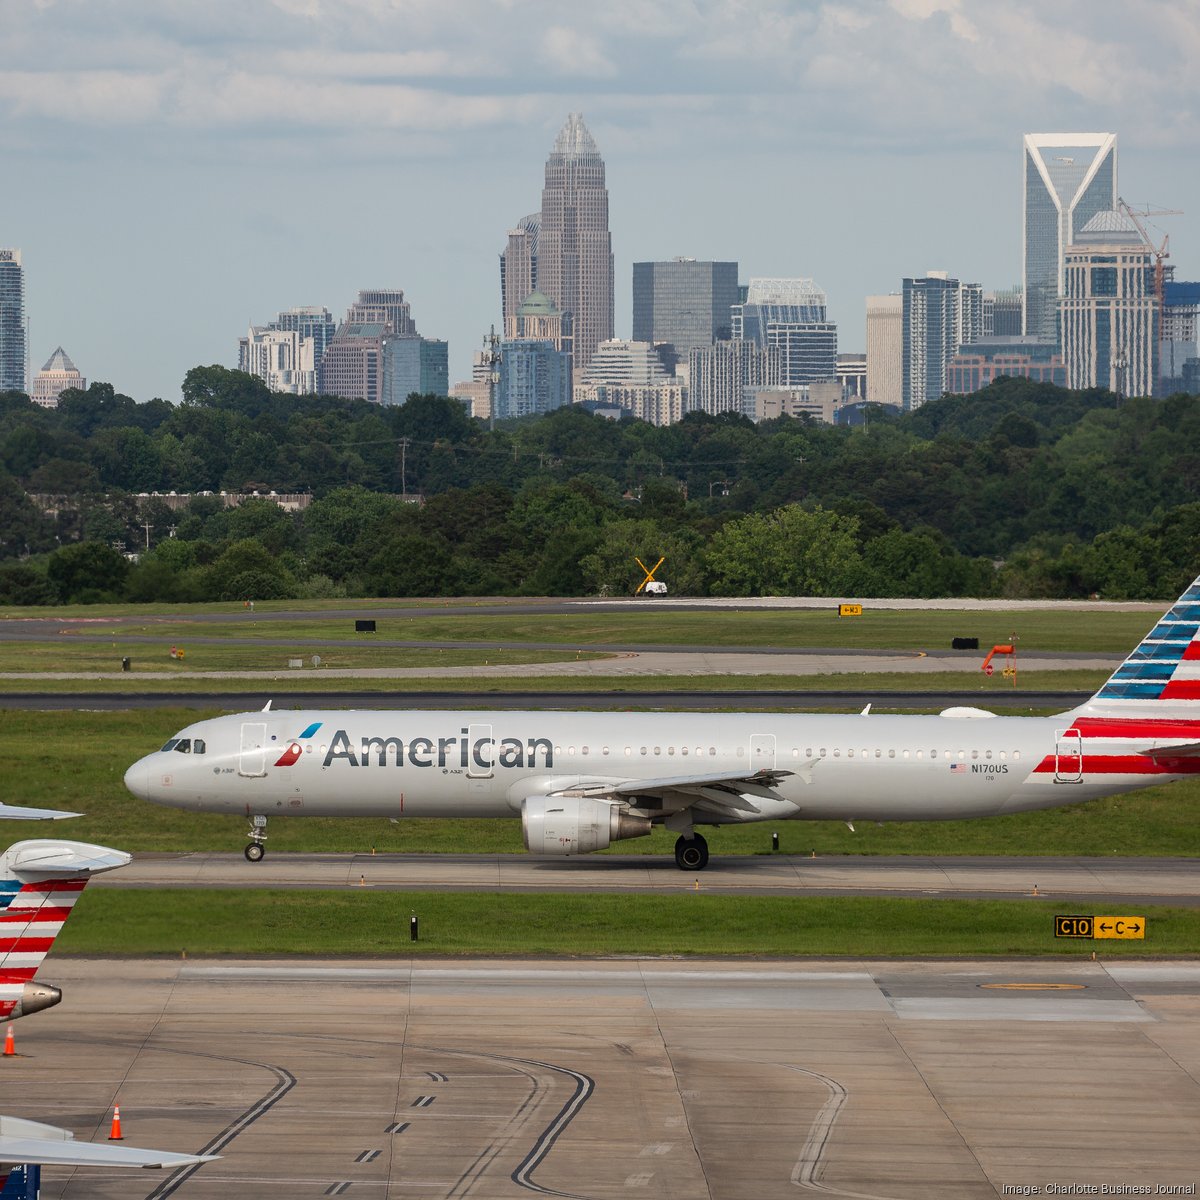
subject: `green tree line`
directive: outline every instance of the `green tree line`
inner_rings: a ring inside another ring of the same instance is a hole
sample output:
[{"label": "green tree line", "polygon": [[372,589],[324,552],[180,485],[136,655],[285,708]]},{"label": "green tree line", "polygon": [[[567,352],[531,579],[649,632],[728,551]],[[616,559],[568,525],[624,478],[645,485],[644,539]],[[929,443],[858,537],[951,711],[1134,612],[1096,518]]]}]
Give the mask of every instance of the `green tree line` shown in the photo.
[{"label": "green tree line", "polygon": [[[419,395],[391,409],[332,397],[276,395],[252,377],[217,366],[189,371],[179,404],[135,402],[104,383],[64,394],[57,410],[41,409],[20,393],[0,393],[0,603],[508,594],[626,594],[641,580],[634,558],[668,560],[660,573],[675,594],[980,595],[1153,598],[1176,594],[1200,569],[1200,397],[1120,400],[1106,391],[1073,392],[1025,380],[1003,379],[970,396],[947,397],[904,415],[872,407],[865,427],[831,427],[787,418],[755,425],[739,416],[693,414],[669,428],[606,420],[573,408],[488,428],[451,399]],[[311,493],[308,509],[294,515],[261,498],[227,509],[213,492],[254,490]],[[138,493],[191,493],[183,510]],[[54,517],[43,515],[32,495],[57,497]]]}]

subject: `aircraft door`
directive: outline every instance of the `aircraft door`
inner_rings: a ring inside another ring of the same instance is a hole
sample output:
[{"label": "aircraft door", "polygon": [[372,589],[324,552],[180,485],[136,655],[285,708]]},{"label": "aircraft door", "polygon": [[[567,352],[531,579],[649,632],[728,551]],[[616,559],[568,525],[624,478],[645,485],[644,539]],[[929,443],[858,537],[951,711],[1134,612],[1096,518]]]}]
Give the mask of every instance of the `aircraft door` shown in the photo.
[{"label": "aircraft door", "polygon": [[266,733],[266,723],[243,723],[241,727],[241,736],[238,771],[239,775],[251,777],[260,777],[265,775]]},{"label": "aircraft door", "polygon": [[488,724],[471,724],[468,728],[468,739],[469,747],[467,776],[471,779],[487,779],[492,777],[494,773],[495,746],[492,737],[492,726]]},{"label": "aircraft door", "polygon": [[1083,779],[1083,763],[1081,734],[1076,728],[1063,731],[1056,731],[1055,775],[1054,783],[1081,783]]},{"label": "aircraft door", "polygon": [[776,735],[752,735],[750,742],[750,758],[752,770],[774,770],[776,765]]}]

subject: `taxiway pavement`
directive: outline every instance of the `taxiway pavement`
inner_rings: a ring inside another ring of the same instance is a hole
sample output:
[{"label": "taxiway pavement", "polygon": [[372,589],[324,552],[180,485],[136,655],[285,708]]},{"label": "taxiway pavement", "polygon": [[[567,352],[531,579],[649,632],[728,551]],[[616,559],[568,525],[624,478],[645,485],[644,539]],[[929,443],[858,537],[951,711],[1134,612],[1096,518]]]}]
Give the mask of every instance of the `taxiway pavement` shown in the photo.
[{"label": "taxiway pavement", "polygon": [[[269,887],[323,889],[362,887],[392,891],[641,892],[670,894],[699,887],[709,894],[780,895],[862,895],[991,898],[1029,897],[1047,905],[1073,899],[1200,907],[1200,860],[1177,858],[973,857],[810,857],[780,854],[722,856],[715,837],[709,867],[696,874],[681,872],[667,856],[606,854],[570,859],[539,858],[527,855],[355,854],[298,854],[269,852],[259,864],[249,864],[240,853],[137,854],[129,867],[97,879],[93,887],[136,888],[188,887],[215,888]],[[770,845],[770,830],[763,825],[764,848]]]},{"label": "taxiway pavement", "polygon": [[52,959],[47,975],[66,990],[62,1006],[18,1023],[18,1057],[0,1059],[8,1112],[68,1126],[82,1139],[104,1140],[112,1104],[119,1103],[129,1142],[225,1156],[189,1174],[46,1170],[43,1200],[212,1200],[338,1196],[508,1200],[536,1194],[588,1200],[773,1200],[815,1193],[871,1200],[987,1200],[1031,1188],[1085,1189],[1194,1188],[1200,1170],[1200,965],[1150,962],[956,962],[952,963],[627,961],[156,961]]}]

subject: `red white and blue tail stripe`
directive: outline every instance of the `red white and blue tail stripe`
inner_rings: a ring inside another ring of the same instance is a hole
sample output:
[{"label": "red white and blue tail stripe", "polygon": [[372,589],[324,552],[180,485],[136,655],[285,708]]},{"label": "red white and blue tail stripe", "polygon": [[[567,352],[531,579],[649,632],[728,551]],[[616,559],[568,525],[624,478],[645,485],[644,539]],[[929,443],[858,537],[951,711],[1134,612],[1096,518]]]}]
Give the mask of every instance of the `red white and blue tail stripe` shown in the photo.
[{"label": "red white and blue tail stripe", "polygon": [[1081,784],[1081,795],[1108,795],[1156,783],[1164,783],[1200,774],[1200,582],[1197,578],[1090,700],[1060,718],[1055,751],[1036,767],[1032,778],[1039,782]]},{"label": "red white and blue tail stripe", "polygon": [[17,843],[0,856],[0,1020],[10,1020],[56,1003],[61,996],[55,988],[33,986],[32,980],[91,876],[126,865],[132,857],[125,852],[97,845],[59,840],[32,840]]},{"label": "red white and blue tail stripe", "polygon": [[1200,579],[1197,579],[1165,614],[1092,699],[1080,711],[1122,711],[1157,716],[1167,705],[1176,709],[1176,715],[1194,714],[1200,720]]}]

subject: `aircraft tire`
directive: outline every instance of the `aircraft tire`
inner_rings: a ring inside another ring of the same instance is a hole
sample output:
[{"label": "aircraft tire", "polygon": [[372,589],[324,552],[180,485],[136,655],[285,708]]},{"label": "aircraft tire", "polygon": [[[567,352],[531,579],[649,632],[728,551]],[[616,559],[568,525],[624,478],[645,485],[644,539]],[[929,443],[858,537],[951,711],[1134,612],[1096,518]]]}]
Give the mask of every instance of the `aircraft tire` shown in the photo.
[{"label": "aircraft tire", "polygon": [[709,860],[709,852],[706,840],[699,833],[690,838],[680,837],[675,844],[675,859],[678,869],[686,871],[695,871],[704,869],[707,865]]},{"label": "aircraft tire", "polygon": [[244,855],[248,862],[255,863],[261,861],[265,854],[265,847],[260,843],[252,842],[247,844],[244,850]]}]

